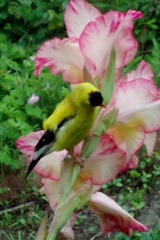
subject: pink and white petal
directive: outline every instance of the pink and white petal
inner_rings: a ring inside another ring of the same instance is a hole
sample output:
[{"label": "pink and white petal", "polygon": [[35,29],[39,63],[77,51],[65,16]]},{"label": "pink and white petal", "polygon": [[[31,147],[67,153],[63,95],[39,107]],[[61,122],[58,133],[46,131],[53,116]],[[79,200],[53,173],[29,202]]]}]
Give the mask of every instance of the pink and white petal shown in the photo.
[{"label": "pink and white petal", "polygon": [[120,83],[113,96],[111,104],[113,105],[113,104],[119,109],[119,113],[118,120],[119,120],[124,116],[132,112],[137,109],[141,106],[143,106],[154,101],[157,95],[158,91],[156,86],[153,82],[145,80],[146,79],[135,79],[137,80],[129,81],[128,81]]},{"label": "pink and white petal", "polygon": [[127,14],[128,16],[131,20],[131,21],[142,18],[142,12],[133,10],[128,10]]},{"label": "pink and white petal", "polygon": [[91,156],[84,162],[84,166],[81,171],[80,175],[88,184],[99,185],[106,183],[112,180],[121,172],[122,172],[126,163],[126,157],[125,153],[118,149],[114,141],[110,138],[108,134],[104,134],[101,138],[99,143],[97,147]]},{"label": "pink and white petal", "polygon": [[[160,116],[159,101],[155,101],[151,103],[154,99],[157,93],[157,89],[152,82],[142,79],[132,81],[121,84],[117,91],[113,101],[114,101],[115,106],[119,108],[119,113],[117,121],[120,121],[110,128],[110,133],[115,140],[117,145],[123,150],[127,152],[127,158],[137,151],[144,143],[145,137],[145,133],[157,130],[160,126],[159,121]],[[141,91],[138,90],[141,89]]]},{"label": "pink and white petal", "polygon": [[23,136],[19,138],[16,142],[16,146],[19,150],[20,151],[25,154],[27,155],[29,162],[32,160],[34,153],[34,149],[36,145],[42,136],[44,132],[42,129],[41,131],[33,132],[27,135],[28,136]]},{"label": "pink and white petal", "polygon": [[151,132],[153,133],[146,134],[145,140],[144,143],[146,147],[148,156],[152,156],[151,155],[154,149],[157,137],[157,132]]},{"label": "pink and white petal", "polygon": [[[45,194],[53,211],[55,211],[55,209],[59,200],[60,200],[62,193],[58,190],[60,190],[60,181],[55,181],[49,178],[42,178],[42,182],[43,186],[42,190]],[[89,191],[91,190],[91,186],[84,181],[84,179],[79,175],[73,186],[72,191],[71,189],[70,193],[68,197],[68,200],[77,195],[77,193],[83,192],[85,189],[85,191]]]},{"label": "pink and white petal", "polygon": [[63,163],[63,161],[67,154],[67,152],[65,149],[64,151],[56,152],[52,152],[52,153],[47,155],[40,160],[34,168],[35,173],[36,173],[41,176],[47,178],[49,178],[53,180],[59,180]]},{"label": "pink and white petal", "polygon": [[118,151],[111,154],[111,153],[105,156],[97,156],[97,158],[91,159],[91,158],[86,161],[84,165],[84,169],[82,169],[81,174],[85,180],[88,184],[101,185],[109,182],[115,178],[116,178],[119,173],[122,172],[126,161],[125,157],[123,157]]},{"label": "pink and white petal", "polygon": [[127,159],[131,157],[144,143],[145,138],[145,134],[150,132],[157,131],[160,127],[160,121],[159,123],[160,115],[160,100],[156,100],[158,91],[156,87],[152,81],[141,79],[135,79],[137,80],[128,81],[121,83],[114,94],[111,104],[113,108],[113,105],[119,109],[119,114],[117,119],[117,123],[114,124],[109,130],[109,132],[114,139],[115,139],[116,143],[122,150],[127,151]]},{"label": "pink and white petal", "polygon": [[129,125],[121,123],[122,122],[118,122],[116,123],[110,127],[108,132],[115,141],[117,145],[121,150],[126,152],[126,155],[127,161],[131,159],[131,158],[137,151],[140,147],[144,145],[145,135],[145,133],[142,127],[138,125],[134,124],[129,126]]},{"label": "pink and white petal", "polygon": [[132,124],[132,125],[137,123],[137,126],[141,126],[147,134],[148,133],[153,132],[159,130],[160,128],[160,120],[159,122],[160,116],[160,100],[149,103],[148,103],[148,104],[140,106],[139,109],[137,106],[137,109],[133,109],[132,112],[129,113],[124,116],[119,118],[119,120],[126,123],[130,125]]},{"label": "pink and white petal", "polygon": [[90,21],[94,21],[95,19],[101,15],[100,11],[90,4],[83,0],[71,0],[67,6],[64,16],[64,20],[66,25],[67,31],[69,37],[75,37],[79,38],[79,37],[81,33],[85,27]]},{"label": "pink and white petal", "polygon": [[117,37],[115,41],[116,59],[117,59],[116,64],[116,68],[119,69],[120,69],[129,63],[135,56],[137,52],[137,48],[138,46],[137,42],[134,37],[130,29],[131,28],[127,28],[122,30],[121,31]]},{"label": "pink and white petal", "polygon": [[35,68],[34,74],[38,77],[43,67],[47,67],[49,68],[51,73],[56,75],[61,73],[63,77],[64,80],[71,83],[78,83],[83,81],[83,72],[84,58],[81,53],[79,47],[78,43],[78,39],[74,38],[68,38],[62,39],[54,38],[54,39],[47,41],[46,42],[42,44],[37,53],[35,60]]},{"label": "pink and white petal", "polygon": [[119,231],[124,233],[130,236],[131,238],[132,234],[132,231],[143,232],[147,232],[148,230],[145,226],[136,220],[128,213],[124,210],[114,201],[104,194],[100,192],[96,192],[98,193],[93,194],[90,201],[88,205],[89,205],[90,209],[96,214],[100,221],[102,229],[104,233],[105,234],[114,231]]},{"label": "pink and white petal", "polygon": [[[111,11],[106,14],[97,18],[93,23],[93,21],[87,24],[82,33],[79,40],[80,44],[80,48],[82,52],[86,59],[86,65],[88,70],[94,79],[97,75],[103,77],[104,73],[106,69],[112,48],[115,47],[117,55],[116,68],[119,68],[123,66],[127,63],[132,60],[135,55],[137,49],[137,45],[135,40],[132,35],[133,24],[133,20],[141,16],[141,12],[129,11],[126,13],[122,13]],[[124,44],[124,40],[127,42],[127,44]]]},{"label": "pink and white petal", "polygon": [[104,15],[106,23],[110,26],[110,32],[115,32],[115,31],[127,28],[133,29],[134,27],[134,20],[138,19],[142,17],[142,13],[140,11],[130,10],[128,12],[124,13],[116,11],[113,11],[111,10]]},{"label": "pink and white petal", "polygon": [[137,168],[139,161],[139,160],[134,154],[133,157],[128,161],[123,170],[123,172],[128,171],[128,170]]},{"label": "pink and white petal", "polygon": [[103,16],[97,18],[96,21],[88,23],[81,35],[79,41],[80,48],[82,52],[86,59],[86,65],[87,69],[93,78],[95,78],[98,74],[98,76],[102,77],[106,68],[109,58],[113,45],[114,38],[113,34],[109,35],[109,30],[106,24],[105,20]]},{"label": "pink and white petal", "polygon": [[50,179],[51,178],[42,178],[43,189],[42,187],[41,192],[43,192],[46,196],[49,202],[50,206],[53,211],[55,211],[57,205],[60,198],[59,189],[59,181],[55,181]]},{"label": "pink and white petal", "polygon": [[137,69],[129,73],[125,76],[120,79],[122,81],[131,81],[136,79],[140,79],[140,78],[151,81],[153,80],[153,72],[149,64],[148,65],[145,61],[141,61],[138,66]]},{"label": "pink and white petal", "polygon": [[136,54],[137,50],[137,42],[134,37],[132,33],[132,31],[134,27],[134,21],[142,16],[141,12],[129,10],[127,13],[123,13],[112,11],[110,11],[104,15],[107,26],[109,25],[110,29],[110,34],[114,34],[114,45],[116,52],[116,60],[117,58],[116,64],[116,68],[119,69],[126,65],[127,64],[133,59]]},{"label": "pink and white petal", "polygon": [[120,149],[127,152],[127,159],[128,161],[142,145],[144,145],[145,138],[145,134],[150,132],[157,131],[160,127],[160,121],[159,123],[160,115],[160,100],[156,100],[158,92],[157,88],[152,81],[150,81],[143,79],[135,79],[137,80],[127,81],[119,84],[118,88],[115,91],[110,104],[108,105],[108,109],[115,107],[119,109],[119,113],[117,118],[117,122],[109,128],[109,133],[113,138]]}]

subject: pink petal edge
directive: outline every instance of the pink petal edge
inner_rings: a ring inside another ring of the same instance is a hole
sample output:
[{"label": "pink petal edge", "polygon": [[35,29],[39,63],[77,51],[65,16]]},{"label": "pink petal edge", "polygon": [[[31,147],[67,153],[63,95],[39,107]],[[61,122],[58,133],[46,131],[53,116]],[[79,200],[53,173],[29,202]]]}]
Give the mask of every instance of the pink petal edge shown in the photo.
[{"label": "pink petal edge", "polygon": [[96,192],[98,193],[93,194],[89,203],[89,206],[94,213],[96,214],[99,219],[100,220],[102,229],[104,233],[105,234],[112,231],[120,231],[130,236],[131,238],[132,234],[132,230],[139,232],[146,232],[149,230],[145,226],[136,220],[128,213],[124,210],[114,201],[110,198],[104,194],[100,192]]},{"label": "pink petal edge", "polygon": [[43,67],[46,67],[50,69],[50,71],[53,75],[62,74],[64,80],[70,83],[78,83],[83,81],[83,74],[84,58],[80,51],[78,41],[78,39],[74,38],[65,38],[63,39],[55,38],[47,41],[42,44],[37,53],[35,60],[35,68],[34,75],[39,76],[41,71]]}]

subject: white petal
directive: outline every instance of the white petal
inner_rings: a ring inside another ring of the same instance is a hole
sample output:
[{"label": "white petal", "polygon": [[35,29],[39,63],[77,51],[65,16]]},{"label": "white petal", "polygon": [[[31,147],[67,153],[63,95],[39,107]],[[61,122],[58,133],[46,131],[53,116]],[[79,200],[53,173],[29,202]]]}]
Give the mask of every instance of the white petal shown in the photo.
[{"label": "white petal", "polygon": [[81,0],[71,0],[68,5],[65,12],[64,18],[67,29],[68,35],[69,37],[73,37],[74,36],[78,38],[85,27],[90,21],[94,20],[99,16],[101,15],[100,11],[85,1]]},{"label": "white petal", "polygon": [[118,149],[114,141],[110,138],[108,134],[104,134],[101,138],[100,141],[92,155],[84,162],[84,166],[81,171],[80,175],[86,181],[90,184],[99,185],[106,183],[114,179],[118,174],[124,170],[124,166],[126,165],[126,157],[125,153]]},{"label": "white petal", "polygon": [[146,80],[151,80],[152,82],[153,76],[153,72],[149,64],[148,65],[145,61],[141,61],[136,70],[133,71],[129,73],[125,76],[121,78],[121,81],[131,81],[133,80],[142,78]]},{"label": "white petal", "polygon": [[146,134],[145,140],[144,143],[146,146],[148,156],[152,156],[151,155],[154,149],[157,137],[157,132],[153,132],[153,133]]},{"label": "white petal", "polygon": [[50,70],[52,74],[58,74],[62,73],[63,79],[71,83],[75,83],[82,82],[83,80],[83,71],[84,59],[81,53],[79,48],[78,41],[76,38],[65,39],[61,40],[57,38],[50,40],[43,43],[38,51],[37,56],[36,54],[35,65],[36,69],[34,73],[38,77],[43,67],[48,67]]}]

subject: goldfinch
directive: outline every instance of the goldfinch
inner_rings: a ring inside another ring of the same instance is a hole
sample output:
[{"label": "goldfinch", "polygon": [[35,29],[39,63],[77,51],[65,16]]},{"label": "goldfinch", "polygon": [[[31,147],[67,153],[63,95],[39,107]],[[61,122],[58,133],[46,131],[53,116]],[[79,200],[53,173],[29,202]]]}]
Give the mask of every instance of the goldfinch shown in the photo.
[{"label": "goldfinch", "polygon": [[84,139],[88,134],[92,126],[96,116],[96,106],[103,106],[103,98],[99,90],[91,84],[86,82],[87,83],[82,83],[77,85],[71,93],[60,103],[52,114],[44,123],[43,127],[45,132],[35,147],[35,154],[32,161],[29,166],[26,175],[27,177],[34,167],[42,157],[54,151],[60,151],[66,149],[71,153],[74,146]]}]

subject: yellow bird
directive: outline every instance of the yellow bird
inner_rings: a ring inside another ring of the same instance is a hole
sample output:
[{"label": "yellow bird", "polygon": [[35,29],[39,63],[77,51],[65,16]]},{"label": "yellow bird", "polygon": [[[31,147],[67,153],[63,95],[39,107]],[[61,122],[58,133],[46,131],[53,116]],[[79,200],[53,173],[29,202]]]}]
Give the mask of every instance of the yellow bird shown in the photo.
[{"label": "yellow bird", "polygon": [[66,149],[72,156],[72,151],[74,146],[84,139],[88,134],[92,126],[96,116],[96,107],[100,106],[104,107],[103,102],[103,98],[99,90],[90,83],[82,83],[77,85],[71,93],[60,103],[52,114],[44,123],[43,127],[45,132],[35,147],[35,154],[32,161],[29,166],[26,175],[27,177],[34,167],[42,157],[54,151],[60,151]]}]

